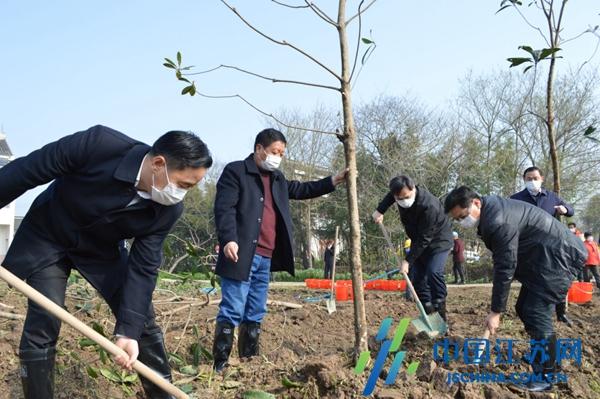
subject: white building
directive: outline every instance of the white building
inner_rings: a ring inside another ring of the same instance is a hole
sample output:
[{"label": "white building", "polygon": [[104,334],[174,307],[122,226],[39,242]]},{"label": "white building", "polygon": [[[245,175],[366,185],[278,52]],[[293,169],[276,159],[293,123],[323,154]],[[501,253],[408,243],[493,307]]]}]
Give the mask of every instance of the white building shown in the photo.
[{"label": "white building", "polygon": [[[3,259],[13,238],[14,232],[15,210],[15,206],[14,202],[0,209],[0,260]],[[0,130],[0,168],[6,165],[13,159],[13,155],[7,142],[5,134]]]}]

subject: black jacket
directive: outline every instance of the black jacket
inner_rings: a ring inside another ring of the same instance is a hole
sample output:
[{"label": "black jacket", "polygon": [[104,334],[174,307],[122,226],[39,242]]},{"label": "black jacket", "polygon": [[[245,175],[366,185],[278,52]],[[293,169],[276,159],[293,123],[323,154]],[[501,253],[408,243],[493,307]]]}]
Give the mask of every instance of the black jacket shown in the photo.
[{"label": "black jacket", "polygon": [[[136,195],[134,184],[143,158],[150,147],[108,127],[96,126],[63,138],[12,162],[0,169],[0,208],[9,203],[31,188],[53,181],[48,188],[35,199],[16,233],[3,264],[16,275],[25,279],[42,268],[60,262],[76,267],[81,273],[106,299],[118,304],[115,332],[138,340],[147,317],[161,259],[162,244],[167,234],[182,212],[184,205],[164,206],[149,200],[143,200],[132,206],[126,207]],[[123,249],[123,239],[136,238],[128,255]]]},{"label": "black jacket", "polygon": [[[264,190],[259,171],[252,154],[244,160],[233,162],[227,165],[218,181],[214,209],[218,237],[221,248],[231,241],[236,242],[239,246],[237,263],[230,261],[221,250],[217,261],[216,272],[219,276],[241,281],[248,281],[253,257],[255,253],[258,240],[263,209]],[[307,199],[317,197],[331,192],[335,189],[330,176],[318,181],[301,183],[297,181],[288,181],[281,171],[272,172],[271,184],[272,196],[276,213],[276,241],[271,264],[271,271],[286,271],[294,275],[293,238],[292,223],[289,207],[289,199]]]},{"label": "black jacket", "polygon": [[[410,252],[406,257],[407,262],[412,263],[423,255],[429,255],[451,250],[453,247],[453,238],[451,225],[449,220],[444,211],[443,206],[439,200],[423,187],[417,186],[417,192],[415,201],[410,208],[403,208],[397,205],[406,233],[411,240]],[[395,203],[394,194],[389,192],[378,205],[377,211],[383,214]]]},{"label": "black jacket", "polygon": [[531,291],[552,303],[563,302],[572,280],[574,280],[586,259],[586,251],[580,239],[570,232],[566,226],[541,209],[522,201],[507,199],[496,196],[487,196],[482,198],[482,206],[478,232],[487,247],[493,254],[493,285],[491,310],[495,312],[505,312],[511,281],[515,278]]}]

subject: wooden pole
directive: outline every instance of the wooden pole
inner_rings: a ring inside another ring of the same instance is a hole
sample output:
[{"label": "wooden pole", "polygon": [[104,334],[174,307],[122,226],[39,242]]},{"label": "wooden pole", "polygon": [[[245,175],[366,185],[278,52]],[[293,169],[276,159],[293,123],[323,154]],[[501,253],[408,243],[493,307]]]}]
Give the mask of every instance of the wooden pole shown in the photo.
[{"label": "wooden pole", "polygon": [[[101,347],[114,356],[123,356],[128,357],[127,353],[113,343],[108,339],[86,325],[55,303],[50,300],[6,269],[0,265],[0,278],[19,291],[50,313],[75,329],[101,346]],[[141,375],[145,377],[166,392],[174,396],[178,399],[189,399],[188,395],[183,392],[147,366],[138,360],[133,364],[133,368]]]}]

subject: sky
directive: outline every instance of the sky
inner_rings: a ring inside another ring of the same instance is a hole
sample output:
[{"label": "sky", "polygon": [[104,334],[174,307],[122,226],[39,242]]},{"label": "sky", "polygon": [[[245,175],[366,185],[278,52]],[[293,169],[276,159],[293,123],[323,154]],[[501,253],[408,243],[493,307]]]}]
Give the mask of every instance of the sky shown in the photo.
[{"label": "sky", "polygon": [[[182,86],[162,64],[164,56],[174,59],[178,50],[183,53],[183,63],[204,70],[223,64],[233,65],[272,77],[335,85],[333,76],[293,50],[269,42],[252,31],[218,0],[172,1],[139,0],[121,1],[20,1],[0,1],[0,123],[14,154],[21,157],[49,142],[97,124],[103,124],[150,144],[164,132],[175,129],[195,131],[207,144],[217,161],[228,162],[245,157],[251,151],[255,134],[271,124],[264,117],[237,100],[215,100],[180,95]],[[476,74],[509,67],[506,58],[519,55],[518,45],[528,44],[535,48],[545,47],[539,34],[527,26],[512,9],[495,14],[500,2],[487,0],[423,1],[378,0],[363,16],[363,34],[376,42],[377,48],[363,69],[354,87],[353,102],[359,105],[379,95],[413,95],[429,106],[441,108],[457,93],[459,80],[472,70]],[[295,44],[335,70],[339,70],[339,47],[336,30],[308,10],[283,8],[268,0],[230,0],[240,13],[257,27],[277,39]],[[194,76],[199,91],[210,95],[241,94],[268,113],[290,108],[308,112],[318,104],[340,108],[340,97],[338,92],[293,85],[275,84],[230,71]],[[600,22],[598,0],[578,0],[567,4],[564,37],[571,37]],[[559,68],[578,66],[592,54],[596,43],[590,34],[564,46]],[[17,215],[23,215],[40,189],[29,192],[16,201]],[[336,16],[336,1],[314,1],[331,16]],[[524,8],[533,23],[540,23],[536,10]],[[355,19],[350,32],[352,47],[356,44],[357,23]],[[348,14],[354,14],[359,1],[348,0]],[[598,56],[587,67],[598,68]],[[301,0],[287,0],[289,4],[303,4]]]}]

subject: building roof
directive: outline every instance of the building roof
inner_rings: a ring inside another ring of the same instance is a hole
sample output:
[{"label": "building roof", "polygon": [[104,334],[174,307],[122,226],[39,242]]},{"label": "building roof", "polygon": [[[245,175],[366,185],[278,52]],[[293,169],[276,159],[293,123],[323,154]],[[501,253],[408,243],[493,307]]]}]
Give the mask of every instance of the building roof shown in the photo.
[{"label": "building roof", "polygon": [[13,155],[11,150],[10,149],[6,140],[6,136],[1,132],[0,133],[0,157],[10,157]]}]

